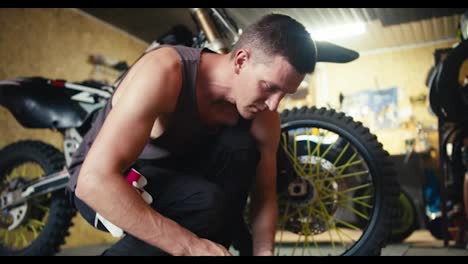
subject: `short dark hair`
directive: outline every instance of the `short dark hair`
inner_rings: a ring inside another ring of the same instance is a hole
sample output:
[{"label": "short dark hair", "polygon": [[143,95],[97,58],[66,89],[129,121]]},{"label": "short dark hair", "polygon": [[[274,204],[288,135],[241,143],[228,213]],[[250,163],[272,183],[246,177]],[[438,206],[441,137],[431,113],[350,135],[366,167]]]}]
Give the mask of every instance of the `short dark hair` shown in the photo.
[{"label": "short dark hair", "polygon": [[246,28],[233,48],[232,57],[239,49],[246,48],[250,48],[261,51],[267,56],[279,55],[285,58],[295,69],[299,74],[313,73],[315,66],[317,53],[315,44],[309,33],[301,23],[287,15],[279,14],[269,14],[262,17],[257,21]]}]

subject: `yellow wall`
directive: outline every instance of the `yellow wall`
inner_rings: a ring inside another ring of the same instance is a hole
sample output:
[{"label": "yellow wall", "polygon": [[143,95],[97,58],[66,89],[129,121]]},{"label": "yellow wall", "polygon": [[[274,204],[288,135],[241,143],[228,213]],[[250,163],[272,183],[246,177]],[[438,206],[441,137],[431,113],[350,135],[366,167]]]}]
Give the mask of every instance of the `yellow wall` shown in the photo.
[{"label": "yellow wall", "polygon": [[[93,54],[102,54],[108,57],[126,61],[129,65],[144,51],[148,44],[110,26],[75,9],[51,8],[31,8],[13,9],[1,8],[0,13],[0,80],[9,79],[21,76],[39,76],[77,81],[94,78],[110,81],[114,76],[110,74],[96,74],[92,65],[87,63],[88,55]],[[49,143],[62,150],[62,138],[60,134],[47,130],[25,129],[20,126],[5,108],[0,107],[0,148],[15,141],[23,139],[37,139]],[[109,235],[93,229],[80,217],[76,217],[74,221],[75,225],[71,230],[71,235],[67,240],[66,247],[88,244],[100,244],[116,240]]]},{"label": "yellow wall", "polygon": [[425,127],[437,127],[437,118],[430,114],[428,101],[421,103],[410,104],[410,97],[417,96],[423,94],[427,96],[429,90],[425,85],[426,76],[434,61],[433,52],[438,48],[451,47],[455,42],[445,42],[416,47],[390,50],[365,54],[361,54],[360,58],[350,63],[340,64],[322,63],[317,69],[310,81],[309,94],[305,100],[286,100],[281,104],[282,109],[305,105],[330,106],[334,108],[339,108],[339,92],[348,95],[364,90],[383,89],[393,87],[399,87],[399,110],[409,109],[413,114],[412,122],[404,124],[399,129],[389,130],[373,131],[389,152],[395,154],[404,152],[404,139],[416,136],[414,123],[419,122]]}]

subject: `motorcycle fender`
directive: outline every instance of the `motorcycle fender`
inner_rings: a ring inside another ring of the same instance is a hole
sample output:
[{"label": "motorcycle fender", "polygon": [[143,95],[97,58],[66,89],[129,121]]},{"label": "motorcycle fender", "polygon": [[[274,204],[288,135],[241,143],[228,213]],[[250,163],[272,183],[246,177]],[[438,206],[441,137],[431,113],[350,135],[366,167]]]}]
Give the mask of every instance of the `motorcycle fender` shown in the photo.
[{"label": "motorcycle fender", "polygon": [[72,95],[67,89],[63,89],[49,85],[46,78],[35,77],[37,78],[27,78],[23,80],[18,79],[5,81],[0,81],[0,104],[8,109],[19,123],[26,128],[53,128],[62,129],[81,126],[89,115],[85,109],[80,106],[79,102],[70,99]]}]

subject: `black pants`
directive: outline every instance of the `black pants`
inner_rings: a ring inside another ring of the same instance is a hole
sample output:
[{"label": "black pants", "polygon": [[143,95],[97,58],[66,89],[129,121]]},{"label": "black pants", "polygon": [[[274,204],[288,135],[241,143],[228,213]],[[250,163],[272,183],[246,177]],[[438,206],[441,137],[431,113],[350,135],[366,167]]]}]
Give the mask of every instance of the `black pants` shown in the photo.
[{"label": "black pants", "polygon": [[[134,167],[147,178],[148,182],[144,189],[152,195],[153,199],[151,206],[161,214],[173,220],[199,236],[219,243],[228,248],[233,242],[243,247],[238,249],[245,254],[251,254],[251,240],[243,219],[243,213],[247,197],[254,178],[259,157],[259,153],[254,140],[245,128],[233,127],[223,131],[215,140],[186,159],[182,159],[178,165],[179,169],[172,166],[166,167],[156,162],[138,160]],[[132,235],[127,234],[120,240],[105,252],[104,255],[143,255],[148,256],[167,255],[167,253],[140,240]],[[94,225],[95,212],[78,198],[74,197],[75,205],[82,215],[90,224]],[[107,231],[102,225],[99,229]]]}]

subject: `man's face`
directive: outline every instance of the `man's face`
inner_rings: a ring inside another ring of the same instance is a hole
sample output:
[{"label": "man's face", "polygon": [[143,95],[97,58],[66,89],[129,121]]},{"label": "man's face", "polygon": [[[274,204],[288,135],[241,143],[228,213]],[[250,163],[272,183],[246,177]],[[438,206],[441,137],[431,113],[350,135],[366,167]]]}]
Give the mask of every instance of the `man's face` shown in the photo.
[{"label": "man's face", "polygon": [[238,60],[238,68],[237,77],[234,82],[234,93],[237,110],[242,117],[248,119],[252,119],[260,112],[265,110],[276,111],[279,104],[286,93],[295,93],[305,76],[296,72],[292,65],[290,65],[284,57],[276,56],[267,63],[254,62],[247,52],[245,59]]}]

